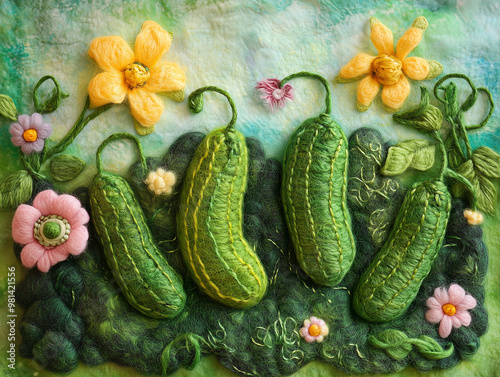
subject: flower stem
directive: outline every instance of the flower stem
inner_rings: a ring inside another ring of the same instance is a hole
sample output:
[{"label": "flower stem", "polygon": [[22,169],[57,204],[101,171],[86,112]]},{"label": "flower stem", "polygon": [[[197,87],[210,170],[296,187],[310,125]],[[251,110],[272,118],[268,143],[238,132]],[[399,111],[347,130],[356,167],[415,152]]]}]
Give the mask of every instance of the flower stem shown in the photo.
[{"label": "flower stem", "polygon": [[85,117],[85,115],[90,105],[90,99],[91,98],[87,97],[84,107],[78,119],[73,126],[66,136],[56,145],[52,148],[48,150],[43,159],[42,163],[50,158],[56,154],[63,152],[73,141],[89,122],[111,108],[114,104],[109,104],[96,108],[92,113]]},{"label": "flower stem", "polygon": [[434,131],[432,134],[433,136],[437,141],[440,148],[441,154],[442,152],[443,159],[439,174],[439,179],[443,181],[443,179],[445,172],[448,168],[448,159],[444,142],[440,135],[438,131]]},{"label": "flower stem", "polygon": [[188,98],[188,106],[193,112],[198,113],[203,110],[203,92],[208,91],[213,91],[224,95],[227,99],[230,105],[232,112],[232,117],[230,121],[226,126],[226,130],[229,131],[233,129],[237,119],[237,112],[236,107],[232,99],[228,93],[224,90],[214,86],[206,86],[208,87],[203,87],[196,90],[191,93]]},{"label": "flower stem", "polygon": [[305,71],[302,71],[288,76],[281,80],[280,87],[283,87],[285,83],[297,77],[308,77],[318,79],[322,83],[325,88],[326,92],[326,98],[325,100],[326,108],[324,113],[329,115],[332,109],[331,106],[331,94],[329,85],[326,79],[321,76],[317,74]]},{"label": "flower stem", "polygon": [[101,144],[98,148],[96,154],[96,166],[99,173],[102,171],[101,154],[104,148],[110,143],[116,140],[124,139],[128,139],[132,141],[136,144],[139,153],[141,166],[144,175],[147,173],[147,165],[146,161],[140,141],[132,135],[128,133],[115,133],[110,136],[105,140]]}]

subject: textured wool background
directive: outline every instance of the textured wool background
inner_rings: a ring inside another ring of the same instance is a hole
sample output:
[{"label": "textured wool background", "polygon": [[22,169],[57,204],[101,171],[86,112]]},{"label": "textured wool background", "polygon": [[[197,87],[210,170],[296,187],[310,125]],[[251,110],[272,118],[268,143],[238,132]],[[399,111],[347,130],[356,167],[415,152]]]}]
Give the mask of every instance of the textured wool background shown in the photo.
[{"label": "textured wool background", "polygon": [[[70,95],[56,112],[43,117],[55,129],[48,143],[59,141],[74,123],[85,101],[87,84],[100,70],[86,53],[90,41],[97,36],[119,35],[132,45],[142,23],[150,18],[174,34],[174,43],[164,59],[177,62],[187,70],[187,93],[206,85],[216,85],[230,92],[238,108],[238,128],[246,136],[255,136],[263,142],[269,156],[281,159],[287,140],[295,128],[306,118],[317,114],[323,107],[323,91],[318,83],[307,80],[293,81],[296,100],[273,114],[264,107],[254,89],[256,81],[269,77],[282,77],[304,69],[320,73],[331,82],[342,66],[358,52],[376,53],[369,37],[369,18],[374,15],[392,30],[396,41],[419,15],[425,16],[430,24],[421,43],[411,55],[442,62],[445,74],[456,72],[467,74],[477,86],[486,86],[492,92],[494,100],[500,105],[500,61],[499,4],[495,1],[467,1],[421,0],[411,3],[392,0],[375,2],[367,1],[211,1],[105,0],[37,0],[29,2],[2,0],[0,6],[0,93],[12,96],[22,114],[33,112],[31,90],[42,75],[51,74],[59,80],[64,91]],[[426,376],[492,376],[498,373],[500,329],[500,238],[498,234],[500,218],[488,216],[484,227],[490,258],[486,303],[490,316],[490,326],[479,351],[472,359],[451,370],[429,372]],[[171,142],[182,133],[193,130],[208,131],[229,119],[229,109],[224,98],[208,94],[204,113],[196,116],[190,115],[186,104],[165,100],[165,111],[155,133],[142,139],[147,156],[162,156]],[[417,134],[394,124],[390,114],[385,113],[378,98],[367,113],[358,113],[355,108],[357,84],[333,84],[333,117],[344,129],[347,135],[361,126],[375,126],[386,139],[394,142]],[[7,370],[7,266],[16,266],[18,282],[22,279],[23,270],[14,257],[10,232],[13,211],[0,211],[0,337],[0,363],[3,376],[48,376],[52,374],[41,369],[35,362],[18,357],[15,371]],[[65,152],[82,157],[90,166],[72,184],[55,186],[63,192],[88,183],[95,173],[94,161],[96,148],[109,135],[116,132],[135,132],[128,107],[120,104],[91,123]],[[7,120],[0,121],[0,180],[20,167],[18,150],[11,144]],[[123,173],[133,161],[132,146],[125,142],[118,142],[107,148],[103,156],[106,169]],[[488,146],[500,152],[499,112],[497,109],[486,128],[470,134],[472,147]],[[136,376],[135,370],[107,364],[96,368],[81,365],[71,376]],[[206,359],[193,371],[180,370],[174,376],[232,376],[211,357]],[[344,375],[320,363],[311,363],[298,372],[296,376]],[[467,118],[472,122],[481,119],[484,109],[477,104]],[[409,103],[418,103],[419,87],[414,83]],[[396,376],[416,376],[420,373],[408,368]],[[426,84],[431,89],[435,81]]]}]

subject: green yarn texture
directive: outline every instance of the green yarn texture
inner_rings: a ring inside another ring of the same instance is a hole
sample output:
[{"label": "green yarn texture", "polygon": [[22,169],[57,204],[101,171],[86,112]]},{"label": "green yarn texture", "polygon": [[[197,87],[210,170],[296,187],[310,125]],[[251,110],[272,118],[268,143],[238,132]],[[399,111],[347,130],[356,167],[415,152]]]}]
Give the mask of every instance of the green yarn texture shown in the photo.
[{"label": "green yarn texture", "polygon": [[101,172],[95,177],[90,191],[93,222],[105,253],[108,264],[129,303],[142,313],[154,318],[170,318],[179,314],[185,305],[186,297],[180,276],[174,271],[153,243],[152,237],[141,209],[128,183],[121,177],[111,173]]},{"label": "green yarn texture", "polygon": [[348,149],[347,140],[341,128],[325,113],[317,117],[306,120],[291,136],[286,149],[283,166],[282,197],[286,219],[300,266],[316,283],[329,286],[335,286],[341,281],[351,266],[355,256],[355,244],[351,229],[351,219],[347,206],[347,187]]},{"label": "green yarn texture", "polygon": [[353,306],[357,314],[369,321],[386,322],[398,317],[406,311],[418,292],[423,280],[431,270],[433,262],[442,246],[451,207],[451,195],[443,182],[436,180],[416,184],[408,191],[398,214],[391,233],[380,251],[360,278],[353,297]]},{"label": "green yarn texture", "polygon": [[[367,205],[351,205],[354,237],[360,250],[340,285],[336,287],[318,286],[299,266],[285,222],[280,195],[282,164],[267,158],[258,140],[247,137],[248,165],[247,187],[243,200],[243,235],[258,256],[269,279],[267,292],[258,304],[245,310],[229,308],[207,297],[189,277],[183,280],[187,299],[183,312],[171,319],[153,319],[142,314],[129,304],[107,264],[104,251],[97,239],[93,224],[89,224],[90,237],[87,252],[53,266],[46,275],[32,268],[16,289],[17,302],[26,310],[19,324],[22,340],[19,350],[22,356],[32,358],[45,369],[60,372],[70,372],[78,361],[91,365],[113,362],[134,368],[144,374],[170,374],[181,368],[193,369],[204,355],[215,354],[224,366],[241,376],[281,376],[295,373],[308,362],[320,360],[348,373],[392,373],[411,365],[422,371],[451,368],[474,354],[487,327],[488,317],[484,304],[483,283],[487,268],[488,258],[480,227],[468,225],[462,214],[468,203],[454,199],[446,231],[445,242],[408,310],[399,317],[384,324],[364,320],[354,313],[351,306],[352,296],[358,280],[378,251],[393,225],[404,191],[401,185],[393,185],[395,178],[380,176],[379,169],[387,153],[387,146],[377,131],[362,129],[351,135],[347,199],[350,204],[366,197],[356,191],[368,179],[371,195]],[[147,159],[148,170],[163,167],[176,173],[177,183],[171,198],[157,198],[143,185],[136,189],[144,174],[140,163],[131,168],[132,187],[150,224],[161,219],[171,228],[150,227],[155,243],[162,239],[169,252],[160,249],[165,258],[178,273],[188,276],[175,239],[175,218],[180,205],[178,188],[185,185],[187,168],[204,135],[198,133],[182,135],[161,159]],[[425,321],[426,301],[437,287],[446,287],[456,282],[477,300],[477,306],[470,311],[472,318],[470,326],[454,329],[446,340],[438,337],[438,326]],[[331,331],[322,343],[306,343],[298,334],[304,320],[313,315],[324,320]],[[73,193],[89,208],[88,189],[80,189]],[[34,195],[49,187],[44,182],[34,181]],[[15,244],[15,252],[18,258],[22,247]],[[369,213],[385,213],[383,217]]]},{"label": "green yarn texture", "polygon": [[182,190],[177,221],[178,236],[184,261],[192,277],[202,291],[214,299],[230,307],[245,308],[257,304],[265,294],[268,282],[266,274],[258,257],[243,235],[243,203],[248,171],[248,153],[244,137],[241,133],[228,127],[215,130],[208,134],[198,148],[189,166]]}]

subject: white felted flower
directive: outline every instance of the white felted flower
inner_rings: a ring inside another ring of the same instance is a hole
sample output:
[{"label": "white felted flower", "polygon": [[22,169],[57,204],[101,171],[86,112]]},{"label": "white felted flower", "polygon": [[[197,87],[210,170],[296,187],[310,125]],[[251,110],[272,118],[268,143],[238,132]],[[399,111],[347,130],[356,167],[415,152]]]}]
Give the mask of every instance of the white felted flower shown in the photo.
[{"label": "white felted flower", "polygon": [[171,194],[176,181],[176,175],[171,171],[166,171],[162,168],[159,168],[155,171],[150,171],[147,178],[144,183],[147,185],[149,190],[156,194],[154,195]]}]

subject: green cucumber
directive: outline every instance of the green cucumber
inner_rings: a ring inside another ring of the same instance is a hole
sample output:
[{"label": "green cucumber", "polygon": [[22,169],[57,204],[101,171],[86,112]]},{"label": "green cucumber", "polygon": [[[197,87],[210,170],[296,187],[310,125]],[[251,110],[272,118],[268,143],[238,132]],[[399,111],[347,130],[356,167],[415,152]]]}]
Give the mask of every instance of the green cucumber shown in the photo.
[{"label": "green cucumber", "polygon": [[[246,308],[257,304],[265,294],[268,283],[267,276],[261,263],[253,248],[244,237],[242,228],[243,220],[243,200],[247,185],[248,153],[244,137],[241,133],[231,128],[236,119],[233,114],[233,120],[227,127],[215,130],[209,133],[197,149],[188,169],[182,189],[177,220],[178,238],[185,263],[193,279],[198,285],[200,290],[215,300],[225,305],[236,308]],[[208,87],[199,89],[190,95],[190,104],[194,96],[199,96],[206,90],[214,90],[228,97],[235,113],[233,104],[226,92],[214,87]]]},{"label": "green cucumber", "polygon": [[368,321],[379,322],[389,321],[398,317],[404,313],[415,298],[425,277],[429,274],[433,263],[443,243],[451,207],[451,196],[445,184],[440,180],[433,180],[414,185],[407,193],[399,210],[392,230],[387,240],[360,278],[353,296],[353,306],[356,313]]},{"label": "green cucumber", "polygon": [[346,193],[347,189],[348,148],[346,137],[340,127],[326,114],[306,120],[293,134],[289,140],[284,159],[282,193],[286,219],[300,266],[316,283],[332,287],[340,282],[352,265],[355,255],[355,244],[351,229],[351,220],[347,205]]},{"label": "green cucumber", "polygon": [[127,301],[140,312],[152,318],[173,318],[182,311],[186,302],[186,296],[180,276],[171,267],[155,245],[142,210],[129,184],[121,177],[115,174],[100,171],[100,154],[105,145],[114,140],[121,138],[128,138],[140,143],[132,135],[124,134],[115,134],[103,142],[98,151],[97,163],[99,172],[94,179],[90,191],[90,201],[93,221],[99,240],[103,247],[105,256],[108,264]]}]

